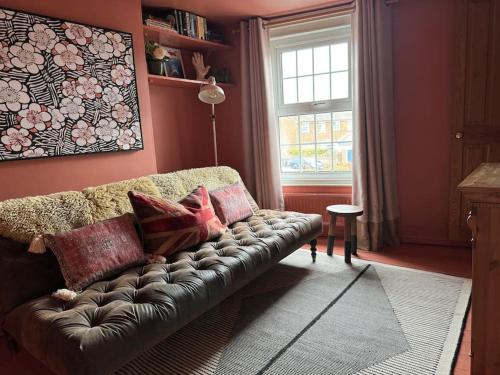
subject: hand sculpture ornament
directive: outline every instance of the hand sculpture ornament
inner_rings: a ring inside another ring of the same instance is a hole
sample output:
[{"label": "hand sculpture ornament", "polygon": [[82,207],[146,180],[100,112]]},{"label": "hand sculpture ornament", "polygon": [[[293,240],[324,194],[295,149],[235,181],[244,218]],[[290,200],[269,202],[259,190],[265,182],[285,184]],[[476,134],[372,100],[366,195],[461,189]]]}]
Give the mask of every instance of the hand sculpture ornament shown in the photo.
[{"label": "hand sculpture ornament", "polygon": [[193,55],[192,62],[196,71],[197,74],[196,79],[199,80],[205,80],[205,78],[209,71],[211,66],[210,65],[206,66],[205,66],[204,62],[204,58],[202,54],[196,51]]}]

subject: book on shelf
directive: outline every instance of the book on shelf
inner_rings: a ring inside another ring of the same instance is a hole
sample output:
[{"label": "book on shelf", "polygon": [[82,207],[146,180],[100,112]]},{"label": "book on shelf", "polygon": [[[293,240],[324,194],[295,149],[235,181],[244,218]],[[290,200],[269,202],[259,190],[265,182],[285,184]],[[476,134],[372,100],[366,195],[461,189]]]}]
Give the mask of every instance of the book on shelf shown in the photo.
[{"label": "book on shelf", "polygon": [[163,10],[157,10],[147,9],[145,13],[144,23],[151,26],[164,27],[190,37],[198,39],[208,40],[208,35],[207,22],[206,18],[190,12],[175,9]]},{"label": "book on shelf", "polygon": [[146,19],[145,22],[145,24],[149,26],[153,26],[157,27],[164,28],[177,32],[177,30],[170,24],[165,22],[159,21],[152,19]]},{"label": "book on shelf", "polygon": [[177,31],[182,34],[193,38],[202,39],[206,39],[207,29],[207,25],[206,18],[197,15],[189,12],[178,10],[174,10],[176,17],[179,21]]}]

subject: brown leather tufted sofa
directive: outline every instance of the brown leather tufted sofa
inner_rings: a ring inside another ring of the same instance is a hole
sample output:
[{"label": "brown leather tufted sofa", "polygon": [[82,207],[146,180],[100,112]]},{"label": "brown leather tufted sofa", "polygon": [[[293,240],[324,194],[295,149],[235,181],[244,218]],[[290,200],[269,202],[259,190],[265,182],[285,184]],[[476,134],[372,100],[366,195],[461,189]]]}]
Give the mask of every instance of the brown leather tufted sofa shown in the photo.
[{"label": "brown leather tufted sofa", "polygon": [[[166,264],[153,264],[132,268],[111,279],[97,282],[88,287],[71,302],[63,302],[46,295],[21,304],[6,314],[3,328],[8,335],[57,374],[88,375],[107,374],[115,370],[182,327],[215,305],[291,253],[309,242],[314,260],[316,239],[321,232],[322,223],[321,216],[259,209],[253,216],[244,221],[233,224],[224,235],[212,242],[207,242],[196,248],[174,254]],[[54,259],[45,254],[42,261],[50,265],[50,289],[60,282],[60,275],[52,270]],[[43,267],[28,257],[26,268],[40,272]],[[2,239],[0,246],[9,246]],[[11,254],[14,250],[10,249],[6,254]]]}]

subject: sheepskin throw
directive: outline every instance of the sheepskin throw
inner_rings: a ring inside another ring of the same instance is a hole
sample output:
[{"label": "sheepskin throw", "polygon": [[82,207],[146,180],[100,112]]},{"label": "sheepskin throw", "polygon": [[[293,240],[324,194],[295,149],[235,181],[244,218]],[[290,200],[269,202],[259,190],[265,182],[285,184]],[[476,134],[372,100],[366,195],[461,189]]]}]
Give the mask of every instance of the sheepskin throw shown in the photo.
[{"label": "sheepskin throw", "polygon": [[20,242],[29,243],[35,237],[40,234],[66,231],[93,223],[91,208],[89,202],[81,192],[71,191],[49,195],[29,197],[7,200],[0,203],[0,235]]},{"label": "sheepskin throw", "polygon": [[71,191],[42,196],[19,198],[0,202],[0,236],[24,243],[30,243],[37,235],[50,234],[67,231],[132,212],[132,208],[127,195],[128,191],[135,191],[155,197],[162,197],[176,202],[186,196],[198,186],[203,185],[212,190],[239,182],[242,186],[246,196],[254,212],[258,212],[259,208],[245,187],[237,171],[228,167],[207,167],[137,178],[84,189],[82,192]]},{"label": "sheepskin throw", "polygon": [[201,185],[205,186],[208,190],[212,190],[236,183],[241,182],[245,192],[253,211],[258,211],[259,207],[244,185],[238,172],[230,167],[224,166],[218,167],[211,167],[183,170],[175,172],[163,174],[158,174],[150,176],[159,189],[162,197],[171,200],[179,200],[186,196],[198,186]]},{"label": "sheepskin throw", "polygon": [[100,221],[119,216],[125,213],[133,211],[132,207],[128,198],[127,193],[132,190],[160,198],[160,191],[150,178],[146,177],[140,178],[127,180],[84,189],[83,194],[88,199],[94,223]]}]

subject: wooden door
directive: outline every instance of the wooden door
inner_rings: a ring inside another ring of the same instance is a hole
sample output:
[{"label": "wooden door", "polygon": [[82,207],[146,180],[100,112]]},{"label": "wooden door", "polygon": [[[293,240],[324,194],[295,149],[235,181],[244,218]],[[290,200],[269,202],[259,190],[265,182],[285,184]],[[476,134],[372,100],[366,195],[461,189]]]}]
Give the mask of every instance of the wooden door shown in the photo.
[{"label": "wooden door", "polygon": [[500,0],[458,0],[456,16],[457,43],[455,61],[455,111],[451,137],[452,145],[450,197],[450,217],[449,238],[455,241],[467,241],[471,235],[466,226],[466,219],[469,208],[462,194],[458,192],[457,185],[482,162],[500,162]]}]

